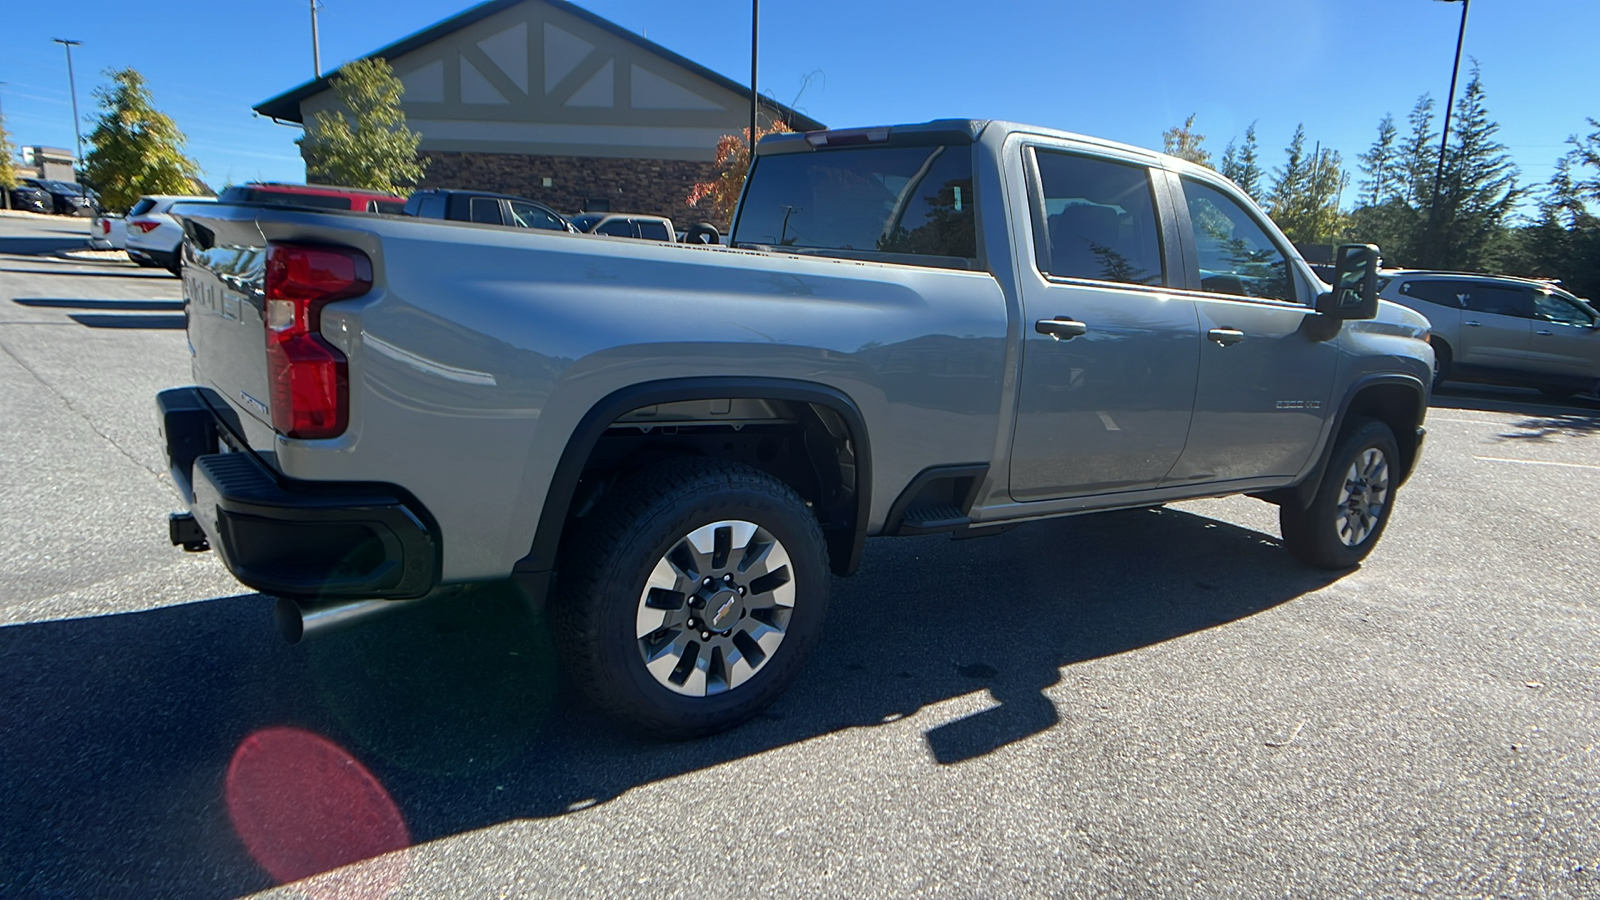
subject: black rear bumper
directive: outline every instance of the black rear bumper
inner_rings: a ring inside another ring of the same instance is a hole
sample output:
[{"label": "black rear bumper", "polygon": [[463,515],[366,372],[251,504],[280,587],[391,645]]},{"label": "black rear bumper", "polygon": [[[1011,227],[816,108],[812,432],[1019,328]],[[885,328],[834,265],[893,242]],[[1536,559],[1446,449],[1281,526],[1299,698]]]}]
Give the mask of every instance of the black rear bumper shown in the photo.
[{"label": "black rear bumper", "polygon": [[438,584],[440,538],[429,514],[414,498],[392,485],[296,481],[282,477],[251,452],[233,449],[227,437],[234,433],[215,411],[229,409],[219,397],[209,404],[198,387],[163,390],[156,401],[172,478],[197,522],[230,571],[243,583],[263,593],[299,599],[400,599],[424,596]]}]

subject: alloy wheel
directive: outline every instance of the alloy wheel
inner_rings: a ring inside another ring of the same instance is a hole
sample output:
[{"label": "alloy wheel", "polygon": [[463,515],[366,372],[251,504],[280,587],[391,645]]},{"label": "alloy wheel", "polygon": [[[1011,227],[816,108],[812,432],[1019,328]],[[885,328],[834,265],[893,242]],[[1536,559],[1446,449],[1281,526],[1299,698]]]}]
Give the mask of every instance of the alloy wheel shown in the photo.
[{"label": "alloy wheel", "polygon": [[794,609],[796,592],[790,555],[773,534],[751,521],[723,520],[700,526],[676,541],[656,563],[638,600],[636,622],[638,649],[646,668],[660,685],[682,695],[704,697],[735,689],[759,672],[784,640]]}]

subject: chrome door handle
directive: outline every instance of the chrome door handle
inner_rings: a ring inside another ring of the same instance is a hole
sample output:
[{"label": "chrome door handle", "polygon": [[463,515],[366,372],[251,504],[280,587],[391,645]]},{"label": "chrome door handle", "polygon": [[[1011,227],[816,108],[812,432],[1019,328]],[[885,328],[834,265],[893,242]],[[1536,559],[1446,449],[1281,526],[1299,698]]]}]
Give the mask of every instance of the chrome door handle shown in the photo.
[{"label": "chrome door handle", "polygon": [[1231,328],[1213,328],[1208,331],[1208,338],[1222,346],[1227,346],[1241,342],[1245,337],[1245,333],[1239,330]]},{"label": "chrome door handle", "polygon": [[1467,321],[1462,324],[1469,327],[1481,327],[1481,323],[1477,321]]},{"label": "chrome door handle", "polygon": [[1536,335],[1545,336],[1552,336],[1552,332],[1545,330],[1540,330],[1535,332]]},{"label": "chrome door handle", "polygon": [[1074,337],[1084,335],[1088,330],[1086,324],[1063,316],[1059,316],[1054,318],[1037,320],[1034,327],[1037,333],[1047,335],[1056,340],[1069,340]]}]

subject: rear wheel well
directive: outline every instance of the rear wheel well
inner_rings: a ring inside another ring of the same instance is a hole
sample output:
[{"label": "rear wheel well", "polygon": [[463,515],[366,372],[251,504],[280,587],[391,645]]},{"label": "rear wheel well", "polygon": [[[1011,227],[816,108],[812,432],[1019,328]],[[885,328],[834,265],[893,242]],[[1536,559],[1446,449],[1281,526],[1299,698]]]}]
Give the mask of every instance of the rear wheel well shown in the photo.
[{"label": "rear wheel well", "polygon": [[631,409],[607,423],[582,464],[561,531],[569,536],[623,475],[674,457],[702,457],[736,461],[768,473],[788,485],[805,500],[825,534],[832,568],[838,574],[851,574],[859,558],[862,478],[860,454],[862,445],[846,415],[823,402],[756,397],[667,401]]}]

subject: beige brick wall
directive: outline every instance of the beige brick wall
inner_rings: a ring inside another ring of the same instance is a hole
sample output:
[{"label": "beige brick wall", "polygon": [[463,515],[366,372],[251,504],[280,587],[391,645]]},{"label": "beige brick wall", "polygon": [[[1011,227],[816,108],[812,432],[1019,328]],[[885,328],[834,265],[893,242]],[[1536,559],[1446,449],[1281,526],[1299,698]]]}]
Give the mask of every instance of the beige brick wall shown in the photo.
[{"label": "beige brick wall", "polygon": [[713,163],[667,160],[564,157],[469,152],[425,151],[431,162],[420,187],[495,191],[535,199],[567,215],[581,211],[589,198],[609,199],[611,211],[669,216],[680,230],[692,222],[711,221],[724,232],[728,223],[713,220],[707,203],[702,209],[689,208],[684,201],[694,183],[711,179],[716,171]]}]

